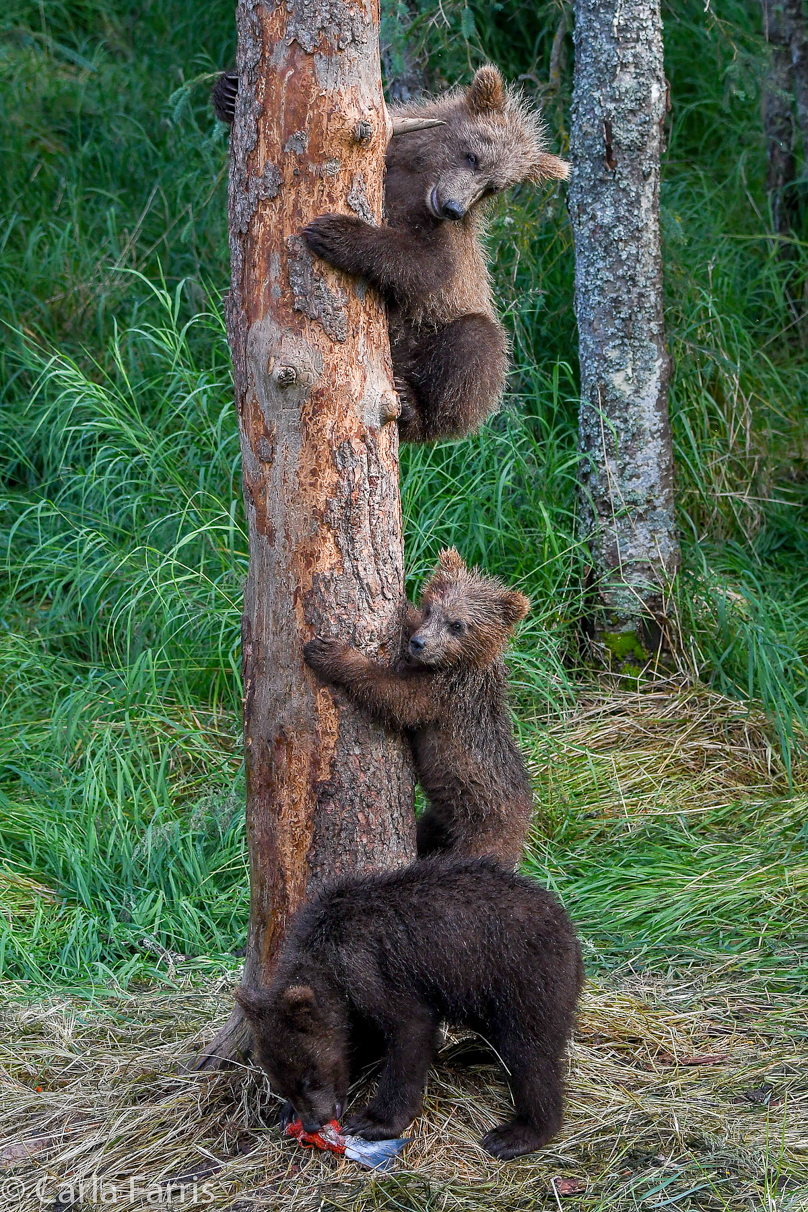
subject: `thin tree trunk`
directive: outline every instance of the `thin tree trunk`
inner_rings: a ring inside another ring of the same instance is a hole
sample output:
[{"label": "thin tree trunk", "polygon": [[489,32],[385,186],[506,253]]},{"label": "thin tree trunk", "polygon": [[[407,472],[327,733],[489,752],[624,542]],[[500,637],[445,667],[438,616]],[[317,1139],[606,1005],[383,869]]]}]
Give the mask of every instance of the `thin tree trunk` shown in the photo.
[{"label": "thin tree trunk", "polygon": [[795,176],[794,66],[792,62],[792,18],[794,5],[783,4],[783,0],[762,0],[764,35],[770,46],[770,63],[764,91],[762,112],[764,132],[767,140],[767,189],[770,200],[773,231],[779,235],[787,235],[793,228],[795,198],[792,189]]},{"label": "thin tree trunk", "polygon": [[[381,89],[377,2],[355,8],[319,0],[293,0],[271,6],[240,0],[237,7],[239,90],[232,136],[229,207],[232,283],[226,312],[240,429],[250,557],[243,616],[244,721],[251,907],[244,980],[247,985],[268,980],[288,918],[311,886],[340,873],[399,865],[414,858],[413,774],[406,744],[318,682],[303,664],[302,644],[315,634],[340,635],[383,659],[398,651],[404,610],[403,550],[398,478],[397,400],[393,392],[385,315],[379,299],[363,285],[312,259],[298,233],[310,218],[326,212],[353,212],[380,221],[387,128]],[[199,1059],[197,1067],[214,1067],[249,1048],[249,1030],[239,1008]]]},{"label": "thin tree trunk", "polygon": [[398,1],[386,18],[385,25],[394,35],[382,49],[382,66],[388,99],[394,103],[404,103],[417,99],[429,90],[425,65],[417,58],[410,33],[410,29],[417,16],[410,5],[403,0]]},{"label": "thin tree trunk", "polygon": [[659,218],[659,178],[667,93],[663,67],[662,27],[658,0],[576,0],[574,37],[576,52],[571,132],[572,171],[569,200],[576,250],[576,310],[580,341],[581,399],[579,426],[581,456],[581,522],[591,548],[594,587],[599,598],[592,629],[600,656],[625,668],[643,664],[666,635],[665,592],[680,560],[674,518],[672,441],[668,411],[669,360],[665,346]]},{"label": "thin tree trunk", "polygon": [[802,138],[803,162],[808,161],[808,40],[803,0],[785,0],[786,13],[789,23],[789,39],[796,103],[797,121]]}]

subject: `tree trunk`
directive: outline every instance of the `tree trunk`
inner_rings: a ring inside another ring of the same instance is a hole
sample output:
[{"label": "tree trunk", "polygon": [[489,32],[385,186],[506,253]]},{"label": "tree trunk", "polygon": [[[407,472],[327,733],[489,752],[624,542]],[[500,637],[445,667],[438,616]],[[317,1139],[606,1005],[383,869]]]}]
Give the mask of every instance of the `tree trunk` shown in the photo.
[{"label": "tree trunk", "polygon": [[394,103],[406,103],[417,99],[429,90],[429,86],[425,66],[416,55],[410,30],[416,18],[411,5],[402,0],[398,0],[397,5],[385,16],[384,25],[389,35],[382,49],[382,61],[383,73],[389,100]]},{"label": "tree trunk", "polygon": [[793,4],[784,4],[782,0],[762,0],[764,35],[770,46],[770,59],[763,97],[762,118],[767,144],[767,189],[770,201],[773,231],[779,235],[787,235],[793,228],[795,199],[793,185],[795,179],[794,68],[792,61],[792,31]]},{"label": "tree trunk", "polygon": [[581,396],[579,423],[581,458],[581,525],[591,547],[593,582],[599,601],[591,622],[597,652],[628,672],[640,667],[666,638],[665,591],[680,562],[674,519],[672,442],[668,410],[669,361],[665,346],[659,218],[659,178],[667,91],[663,68],[662,27],[658,0],[576,0],[574,38],[576,51],[571,133],[572,170],[569,200],[576,250],[575,302],[580,344]]},{"label": "tree trunk", "polygon": [[[312,886],[341,873],[400,865],[414,858],[413,774],[408,749],[400,736],[384,729],[316,680],[304,665],[301,645],[315,634],[342,636],[373,656],[392,657],[399,649],[405,607],[396,414],[385,315],[379,299],[366,287],[311,257],[298,233],[318,213],[353,211],[369,221],[380,221],[387,128],[381,89],[377,2],[357,8],[314,0],[292,0],[273,6],[240,0],[237,7],[239,90],[231,142],[229,213],[232,282],[226,314],[233,360],[250,550],[243,620],[244,722],[251,905],[244,984],[262,983],[269,978],[288,918]],[[214,1067],[249,1048],[248,1027],[239,1008],[198,1060],[198,1067]]]},{"label": "tree trunk", "polygon": [[789,22],[789,37],[796,103],[797,121],[802,138],[803,161],[808,162],[808,41],[803,0],[785,0],[785,7]]}]

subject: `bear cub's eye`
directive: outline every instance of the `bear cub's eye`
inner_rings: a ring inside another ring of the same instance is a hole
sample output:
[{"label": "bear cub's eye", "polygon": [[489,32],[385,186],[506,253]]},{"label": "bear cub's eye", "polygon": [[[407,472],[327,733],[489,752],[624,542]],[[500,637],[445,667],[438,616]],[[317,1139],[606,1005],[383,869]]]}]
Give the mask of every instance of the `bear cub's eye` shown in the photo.
[{"label": "bear cub's eye", "polygon": [[464,628],[464,624],[459,621],[455,621],[450,624],[450,628],[451,632],[458,635],[463,633]]},{"label": "bear cub's eye", "polygon": [[466,157],[467,161],[472,168],[476,170],[478,168],[479,162],[478,157],[473,153],[468,153]]}]

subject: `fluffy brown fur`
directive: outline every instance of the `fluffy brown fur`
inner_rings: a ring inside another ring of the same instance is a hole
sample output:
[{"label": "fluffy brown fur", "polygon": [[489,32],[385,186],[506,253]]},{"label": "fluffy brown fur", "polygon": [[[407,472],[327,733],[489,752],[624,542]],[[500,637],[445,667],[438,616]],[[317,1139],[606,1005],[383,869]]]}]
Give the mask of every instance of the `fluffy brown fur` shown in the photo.
[{"label": "fluffy brown fur", "polygon": [[515,742],[507,702],[507,675],[502,655],[515,623],[524,617],[530,606],[523,594],[505,588],[499,581],[468,569],[455,549],[442,552],[438,567],[423,592],[421,608],[410,606],[408,616],[409,641],[406,659],[394,668],[382,666],[338,638],[316,638],[304,647],[307,661],[323,679],[344,689],[353,700],[392,726],[409,731],[419,778],[430,806],[418,821],[418,856],[446,850],[469,856],[491,854],[513,865],[521,855],[532,807],[531,788],[524,761]]},{"label": "fluffy brown fur", "polygon": [[[401,401],[400,433],[409,442],[462,436],[479,426],[498,404],[504,387],[508,364],[506,337],[494,307],[482,238],[487,201],[518,182],[567,177],[568,165],[547,152],[540,119],[505,83],[495,66],[479,68],[470,86],[429,100],[396,107],[392,117],[439,119],[444,125],[394,136],[387,148],[385,194],[386,225],[378,228],[350,215],[320,215],[303,232],[310,249],[336,267],[370,280],[387,300],[394,370]],[[218,116],[231,121],[235,76],[227,74],[213,91]]]},{"label": "fluffy brown fur", "polygon": [[420,1111],[427,1073],[435,1054],[440,1021],[476,1030],[493,1046],[506,1068],[516,1110],[514,1120],[488,1131],[481,1145],[496,1157],[506,1159],[541,1148],[559,1129],[562,1118],[561,1055],[572,1028],[576,1002],[583,980],[580,948],[568,916],[550,893],[490,860],[435,857],[392,873],[342,880],[307,903],[290,927],[271,986],[265,989],[240,989],[236,996],[250,1018],[257,1057],[269,1076],[273,1088],[289,1100],[309,1131],[341,1114],[350,1081],[352,1047],[380,1040],[384,1062],[375,1098],[344,1125],[344,1130],[373,1140],[398,1136]]}]

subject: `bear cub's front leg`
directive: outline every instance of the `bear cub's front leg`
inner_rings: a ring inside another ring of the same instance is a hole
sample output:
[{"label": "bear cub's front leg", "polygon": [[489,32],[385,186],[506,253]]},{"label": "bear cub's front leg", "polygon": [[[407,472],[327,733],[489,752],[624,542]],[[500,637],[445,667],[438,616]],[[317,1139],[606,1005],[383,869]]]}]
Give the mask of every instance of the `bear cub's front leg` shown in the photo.
[{"label": "bear cub's front leg", "polygon": [[338,214],[326,214],[313,219],[301,232],[311,251],[336,268],[365,278],[390,302],[400,303],[429,296],[446,277],[450,269],[444,257],[434,250],[426,256],[423,243],[407,231],[388,227],[376,227],[357,218]]},{"label": "bear cub's front leg", "polygon": [[422,1002],[400,1000],[401,1018],[386,1027],[386,1056],[375,1097],[367,1107],[353,1115],[343,1128],[346,1134],[360,1135],[369,1140],[383,1140],[398,1136],[420,1112],[428,1071],[436,1051],[440,1017]]},{"label": "bear cub's front leg", "polygon": [[432,718],[440,708],[432,689],[428,673],[412,671],[408,674],[380,664],[338,638],[330,637],[315,637],[304,646],[304,657],[309,666],[326,682],[344,689],[353,701],[393,727],[403,729],[417,727]]},{"label": "bear cub's front leg", "polygon": [[377,230],[360,219],[338,214],[326,214],[313,219],[303,230],[303,236],[310,250],[334,267],[350,273],[362,275],[369,272],[368,256],[363,254],[366,246]]}]

